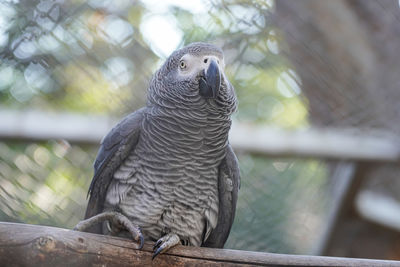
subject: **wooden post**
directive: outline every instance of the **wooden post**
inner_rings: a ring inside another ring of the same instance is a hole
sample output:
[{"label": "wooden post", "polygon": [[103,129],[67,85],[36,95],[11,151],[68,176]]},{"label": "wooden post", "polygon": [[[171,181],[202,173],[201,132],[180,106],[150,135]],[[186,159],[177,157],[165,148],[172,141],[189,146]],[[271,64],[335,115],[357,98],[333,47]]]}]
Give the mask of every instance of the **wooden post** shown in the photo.
[{"label": "wooden post", "polygon": [[400,262],[396,261],[343,258],[295,255],[289,255],[221,249],[178,246],[169,250],[166,254],[160,255],[153,261],[151,260],[152,252],[152,244],[146,244],[142,250],[137,250],[137,246],[132,240],[80,232],[52,227],[10,223],[0,223],[0,266],[110,266],[244,266],[400,266]]}]

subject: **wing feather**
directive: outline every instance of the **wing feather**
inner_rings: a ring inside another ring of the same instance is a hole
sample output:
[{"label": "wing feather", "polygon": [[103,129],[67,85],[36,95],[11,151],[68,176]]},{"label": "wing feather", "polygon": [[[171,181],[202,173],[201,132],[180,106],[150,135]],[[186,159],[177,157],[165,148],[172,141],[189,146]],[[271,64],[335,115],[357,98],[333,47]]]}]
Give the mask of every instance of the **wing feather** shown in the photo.
[{"label": "wing feather", "polygon": [[[145,109],[144,107],[127,116],[110,131],[103,139],[96,159],[94,165],[94,176],[88,191],[89,199],[85,215],[85,219],[89,218],[101,212],[102,212],[105,199],[108,188],[113,178],[113,174],[129,154],[135,147],[139,139],[141,126]],[[89,232],[101,233],[101,226],[90,228]]]},{"label": "wing feather", "polygon": [[203,241],[202,246],[217,248],[222,248],[224,245],[228,237],[234,220],[237,200],[239,187],[240,187],[240,175],[238,161],[233,151],[232,147],[228,145],[225,158],[221,163],[219,169],[219,179],[218,183],[219,201],[218,221],[215,229],[213,229],[205,242]]}]

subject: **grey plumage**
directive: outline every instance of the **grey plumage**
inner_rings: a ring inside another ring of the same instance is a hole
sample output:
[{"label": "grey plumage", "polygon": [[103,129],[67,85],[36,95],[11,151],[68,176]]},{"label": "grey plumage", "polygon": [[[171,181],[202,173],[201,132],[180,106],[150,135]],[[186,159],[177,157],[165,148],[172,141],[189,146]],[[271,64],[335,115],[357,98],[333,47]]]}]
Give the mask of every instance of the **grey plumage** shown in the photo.
[{"label": "grey plumage", "polygon": [[[233,88],[223,73],[223,55],[221,50],[213,45],[202,43],[195,43],[174,52],[152,78],[149,88],[147,105],[123,119],[103,140],[94,166],[95,172],[89,191],[90,197],[86,212],[85,219],[105,211],[115,211],[120,212],[141,228],[146,239],[157,240],[167,233],[177,234],[182,243],[197,246],[223,247],[234,219],[239,183],[239,172],[237,160],[228,142],[228,134],[231,123],[230,115],[236,110],[236,97]],[[92,228],[91,232],[108,233],[107,227],[100,225]],[[213,81],[211,86],[203,85],[211,72],[219,74],[207,79]],[[210,90],[208,94],[198,91]]]}]

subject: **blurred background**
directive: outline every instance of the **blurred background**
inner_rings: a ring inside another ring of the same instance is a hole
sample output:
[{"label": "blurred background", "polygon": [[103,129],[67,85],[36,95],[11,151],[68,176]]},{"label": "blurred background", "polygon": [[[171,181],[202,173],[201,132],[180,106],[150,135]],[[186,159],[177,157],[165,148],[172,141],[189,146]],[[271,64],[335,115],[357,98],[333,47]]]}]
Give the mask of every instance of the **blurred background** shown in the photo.
[{"label": "blurred background", "polygon": [[[392,259],[400,259],[400,179],[398,139],[400,132],[400,15],[399,2],[394,0],[309,1],[265,0],[189,1],[77,0],[73,1],[1,0],[0,5],[0,221],[20,222],[70,228],[83,218],[88,187],[93,174],[93,164],[101,138],[123,116],[143,106],[150,77],[172,51],[194,41],[207,41],[220,46],[225,52],[227,74],[236,91],[239,101],[239,111],[234,115],[232,142],[239,159],[242,179],[236,218],[226,248],[273,252]],[[257,131],[259,139],[250,138]]]}]

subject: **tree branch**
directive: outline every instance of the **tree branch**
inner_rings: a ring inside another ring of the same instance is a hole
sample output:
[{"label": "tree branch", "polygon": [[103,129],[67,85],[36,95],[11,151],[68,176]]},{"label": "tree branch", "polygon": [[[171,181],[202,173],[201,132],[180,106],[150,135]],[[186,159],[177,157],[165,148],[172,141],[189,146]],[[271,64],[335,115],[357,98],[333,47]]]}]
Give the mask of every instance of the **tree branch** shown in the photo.
[{"label": "tree branch", "polygon": [[219,249],[178,246],[170,250],[166,254],[160,255],[153,261],[151,260],[152,252],[152,244],[146,244],[142,250],[137,250],[137,246],[132,240],[75,231],[65,229],[43,226],[9,223],[0,223],[0,261],[3,266],[125,266],[189,266],[193,265],[200,266],[320,266],[400,266],[400,262],[392,261],[325,257],[294,255],[289,255],[255,252]]}]

